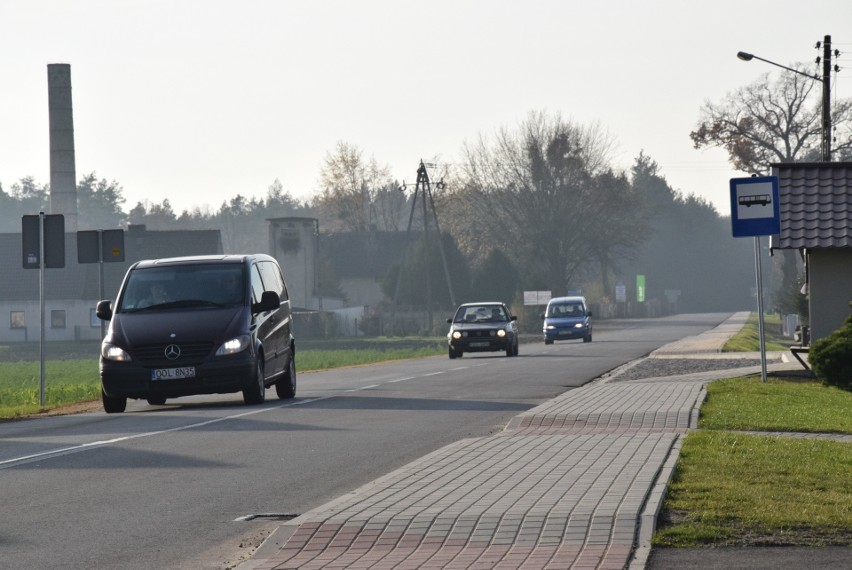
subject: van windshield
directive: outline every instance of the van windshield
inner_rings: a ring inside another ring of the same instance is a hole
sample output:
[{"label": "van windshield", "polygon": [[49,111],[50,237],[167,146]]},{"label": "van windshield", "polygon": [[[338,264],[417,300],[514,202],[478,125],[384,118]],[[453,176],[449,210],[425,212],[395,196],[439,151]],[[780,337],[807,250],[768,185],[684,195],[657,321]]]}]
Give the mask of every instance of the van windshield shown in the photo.
[{"label": "van windshield", "polygon": [[575,317],[584,316],[585,312],[582,303],[562,303],[560,304],[552,304],[549,306],[547,316],[550,317]]},{"label": "van windshield", "polygon": [[175,308],[200,307],[224,307],[241,305],[246,302],[247,289],[244,285],[243,266],[235,264],[195,264],[184,266],[176,266],[135,269],[130,273],[119,302],[117,312],[131,312]]}]

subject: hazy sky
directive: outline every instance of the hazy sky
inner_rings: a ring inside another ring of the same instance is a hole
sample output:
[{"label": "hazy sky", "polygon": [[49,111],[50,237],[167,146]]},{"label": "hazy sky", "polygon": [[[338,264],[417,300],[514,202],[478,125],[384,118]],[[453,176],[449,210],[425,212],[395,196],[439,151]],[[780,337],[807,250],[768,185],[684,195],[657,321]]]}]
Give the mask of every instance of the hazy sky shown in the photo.
[{"label": "hazy sky", "polygon": [[[343,140],[389,168],[396,179],[414,183],[419,160],[458,162],[462,145],[503,127],[514,128],[532,111],[544,111],[583,124],[599,123],[618,143],[613,166],[627,170],[641,150],[656,161],[674,189],[703,196],[725,215],[730,214],[728,179],[746,175],[731,169],[722,150],[693,150],[690,136],[704,100],[719,101],[728,93],[778,69],[761,61],[743,62],[735,57],[740,49],[784,65],[812,61],[822,53],[813,46],[827,34],[840,52],[852,52],[852,0],[713,0],[510,1],[482,0],[304,0],[192,0],[0,0],[0,182],[7,193],[21,177],[32,176],[41,184],[50,180],[47,81],[48,63],[70,63],[73,94],[77,178],[90,173],[122,185],[126,211],[142,200],[160,203],[167,197],[176,211],[205,205],[214,210],[233,196],[263,197],[276,178],[297,199],[313,196],[324,157]],[[852,55],[840,55],[849,67],[833,77],[833,97],[852,98]]]}]

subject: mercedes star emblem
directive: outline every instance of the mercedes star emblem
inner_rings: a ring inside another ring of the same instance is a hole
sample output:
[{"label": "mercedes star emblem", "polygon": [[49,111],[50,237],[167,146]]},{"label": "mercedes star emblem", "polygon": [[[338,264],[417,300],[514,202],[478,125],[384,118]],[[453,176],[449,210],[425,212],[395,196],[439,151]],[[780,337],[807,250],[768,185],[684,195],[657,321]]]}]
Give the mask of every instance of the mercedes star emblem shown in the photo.
[{"label": "mercedes star emblem", "polygon": [[166,357],[170,360],[175,360],[180,357],[181,352],[179,346],[175,344],[171,344],[166,347],[164,352]]}]

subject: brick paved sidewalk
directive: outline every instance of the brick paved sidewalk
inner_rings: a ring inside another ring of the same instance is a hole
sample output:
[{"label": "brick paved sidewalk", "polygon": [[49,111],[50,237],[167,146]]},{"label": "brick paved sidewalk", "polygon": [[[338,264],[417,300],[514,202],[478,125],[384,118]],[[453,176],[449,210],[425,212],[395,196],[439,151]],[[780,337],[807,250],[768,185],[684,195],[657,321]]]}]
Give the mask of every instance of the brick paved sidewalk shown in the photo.
[{"label": "brick paved sidewalk", "polygon": [[333,502],[289,522],[297,528],[276,554],[244,568],[267,569],[302,568],[517,568],[527,567],[624,568],[629,564],[642,511],[677,440],[693,424],[704,396],[703,383],[641,383],[634,385],[594,385],[570,391],[517,417],[501,435],[467,439],[443,448]]}]

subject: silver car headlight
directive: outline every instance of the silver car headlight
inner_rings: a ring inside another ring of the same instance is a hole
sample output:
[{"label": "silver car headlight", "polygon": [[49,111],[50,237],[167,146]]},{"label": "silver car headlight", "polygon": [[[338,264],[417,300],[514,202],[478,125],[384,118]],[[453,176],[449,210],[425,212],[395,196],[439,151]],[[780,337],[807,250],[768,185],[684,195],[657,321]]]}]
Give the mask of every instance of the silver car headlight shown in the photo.
[{"label": "silver car headlight", "polygon": [[462,336],[462,334],[458,331],[454,331],[452,334],[452,338],[457,340],[461,338]]},{"label": "silver car headlight", "polygon": [[215,354],[217,356],[229,355],[238,353],[246,349],[250,344],[250,335],[241,335],[241,336],[231,339],[222,344],[217,350]]},{"label": "silver car headlight", "polygon": [[101,348],[101,355],[104,360],[115,361],[122,361],[124,362],[132,360],[130,356],[124,349],[110,343],[104,342]]}]

